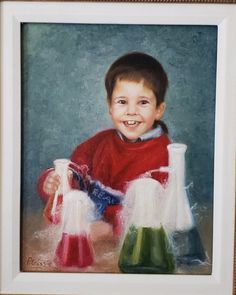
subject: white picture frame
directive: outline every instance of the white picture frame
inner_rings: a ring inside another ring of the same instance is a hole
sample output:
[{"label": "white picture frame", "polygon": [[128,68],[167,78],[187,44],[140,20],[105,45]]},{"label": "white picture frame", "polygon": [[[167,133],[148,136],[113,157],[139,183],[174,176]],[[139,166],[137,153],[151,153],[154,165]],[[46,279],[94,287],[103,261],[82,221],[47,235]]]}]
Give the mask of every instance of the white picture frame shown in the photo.
[{"label": "white picture frame", "polygon": [[[229,295],[233,294],[233,282],[235,198],[235,164],[236,100],[236,5],[216,4],[185,4],[109,3],[59,2],[3,2],[1,4],[1,232],[0,289],[2,294],[84,294],[88,295],[101,294],[162,294],[169,295],[173,294],[192,295]],[[216,98],[214,184],[214,215],[212,275],[147,275],[123,274],[52,273],[20,272],[20,213],[21,121],[21,29],[21,24],[26,22],[67,23],[152,24],[191,25],[214,25],[218,27]]]}]

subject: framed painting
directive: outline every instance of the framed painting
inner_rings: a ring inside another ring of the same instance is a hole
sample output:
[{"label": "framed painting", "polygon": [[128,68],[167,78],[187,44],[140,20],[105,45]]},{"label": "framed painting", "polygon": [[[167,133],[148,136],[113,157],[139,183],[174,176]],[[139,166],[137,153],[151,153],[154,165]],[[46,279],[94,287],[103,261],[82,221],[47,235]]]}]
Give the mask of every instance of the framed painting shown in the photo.
[{"label": "framed painting", "polygon": [[2,117],[1,126],[1,291],[5,294],[68,294],[129,293],[133,291],[140,295],[146,292],[168,294],[178,293],[189,294],[233,294],[234,282],[235,180],[235,88],[236,67],[235,48],[236,6],[224,4],[95,3],[40,1],[2,1],[1,6],[1,85]]}]

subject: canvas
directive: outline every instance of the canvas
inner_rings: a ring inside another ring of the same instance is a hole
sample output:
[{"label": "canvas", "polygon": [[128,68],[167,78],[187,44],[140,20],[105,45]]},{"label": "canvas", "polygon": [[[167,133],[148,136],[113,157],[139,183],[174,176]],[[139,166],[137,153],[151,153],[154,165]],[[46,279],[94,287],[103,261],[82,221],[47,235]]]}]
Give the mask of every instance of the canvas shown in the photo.
[{"label": "canvas", "polygon": [[[145,273],[144,267],[128,271],[124,266],[129,259],[127,255],[121,255],[127,245],[124,235],[121,240],[102,240],[92,244],[93,259],[87,264],[64,266],[56,263],[55,258],[60,245],[62,231],[60,223],[56,225],[47,223],[43,216],[45,204],[39,196],[37,189],[38,178],[45,169],[53,166],[54,159],[69,158],[76,146],[95,134],[113,126],[109,115],[104,84],[104,75],[113,61],[123,54],[134,51],[144,52],[153,56],[161,62],[169,78],[169,86],[166,96],[167,107],[163,120],[168,127],[171,140],[175,143],[183,143],[188,147],[185,156],[185,190],[193,220],[191,236],[198,236],[205,256],[202,263],[181,263],[170,268],[170,273],[195,274],[211,274],[212,257],[213,210],[215,115],[217,41],[217,26],[177,25],[127,25],[105,24],[61,24],[27,23],[21,25],[22,87],[22,100],[21,205],[21,271],[50,272],[94,272],[117,273],[122,272]],[[187,238],[182,235],[174,236],[178,246],[172,250],[174,257],[181,249],[179,242]],[[150,244],[150,232],[142,232],[143,243]],[[162,268],[156,273],[167,273]],[[155,237],[163,235],[162,229]],[[134,234],[132,226],[130,235]],[[139,259],[144,259],[141,253]],[[149,184],[144,185],[149,189]],[[175,257],[173,263],[177,262]]]}]

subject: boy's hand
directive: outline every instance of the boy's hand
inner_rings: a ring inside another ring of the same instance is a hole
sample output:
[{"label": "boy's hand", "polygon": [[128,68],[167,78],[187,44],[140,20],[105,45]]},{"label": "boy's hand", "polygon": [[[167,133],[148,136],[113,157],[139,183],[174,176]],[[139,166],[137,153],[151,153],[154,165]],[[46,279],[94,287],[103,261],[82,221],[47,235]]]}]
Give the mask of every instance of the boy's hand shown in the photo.
[{"label": "boy's hand", "polygon": [[54,195],[56,191],[57,191],[60,184],[60,177],[55,171],[51,171],[45,180],[44,184],[43,185],[43,189],[45,192],[46,193],[50,195]]},{"label": "boy's hand", "polygon": [[[44,181],[43,189],[45,193],[51,195],[55,195],[55,193],[58,189],[58,188],[61,183],[61,179],[59,175],[58,175],[54,170],[50,172],[46,178],[45,183]],[[71,184],[73,175],[72,171],[68,170],[67,176],[68,178],[69,183]]]}]

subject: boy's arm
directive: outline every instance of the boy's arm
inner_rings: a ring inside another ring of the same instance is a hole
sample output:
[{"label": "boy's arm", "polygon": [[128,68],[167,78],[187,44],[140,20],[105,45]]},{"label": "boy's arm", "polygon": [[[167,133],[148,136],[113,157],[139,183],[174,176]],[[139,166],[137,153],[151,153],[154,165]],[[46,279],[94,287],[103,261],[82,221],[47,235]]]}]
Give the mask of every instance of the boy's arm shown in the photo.
[{"label": "boy's arm", "polygon": [[40,176],[39,177],[37,185],[37,190],[39,195],[45,204],[49,200],[50,196],[51,195],[47,193],[44,188],[44,185],[47,178],[52,171],[54,171],[54,168],[50,168],[42,172]]},{"label": "boy's arm", "polygon": [[[37,190],[39,195],[45,204],[46,203],[47,203],[50,198],[50,197],[54,196],[55,193],[57,189],[57,187],[60,183],[60,179],[58,175],[55,176],[55,170],[54,168],[50,168],[46,170],[42,172],[42,173],[39,177],[37,185]],[[71,189],[78,189],[82,190],[86,189],[87,184],[86,183],[88,177],[86,173],[87,169],[83,166],[74,168],[72,162],[70,165],[70,170],[71,174],[68,173],[68,178],[70,185]],[[51,187],[46,187],[49,186]]]},{"label": "boy's arm", "polygon": [[[83,143],[76,148],[72,154],[71,159],[71,161],[78,165],[78,166],[81,165],[86,164],[89,168],[90,160],[91,156],[89,158],[89,154],[91,155],[91,152],[89,152],[89,146],[91,146],[91,144],[86,144],[87,140],[85,143]],[[39,177],[37,185],[37,190],[39,195],[45,204],[49,200],[50,196],[45,190],[44,187],[45,182],[47,178],[52,171],[54,171],[54,168],[50,168],[44,171],[43,171]],[[72,188],[78,188],[78,182],[73,176],[72,185],[71,183]]]}]

